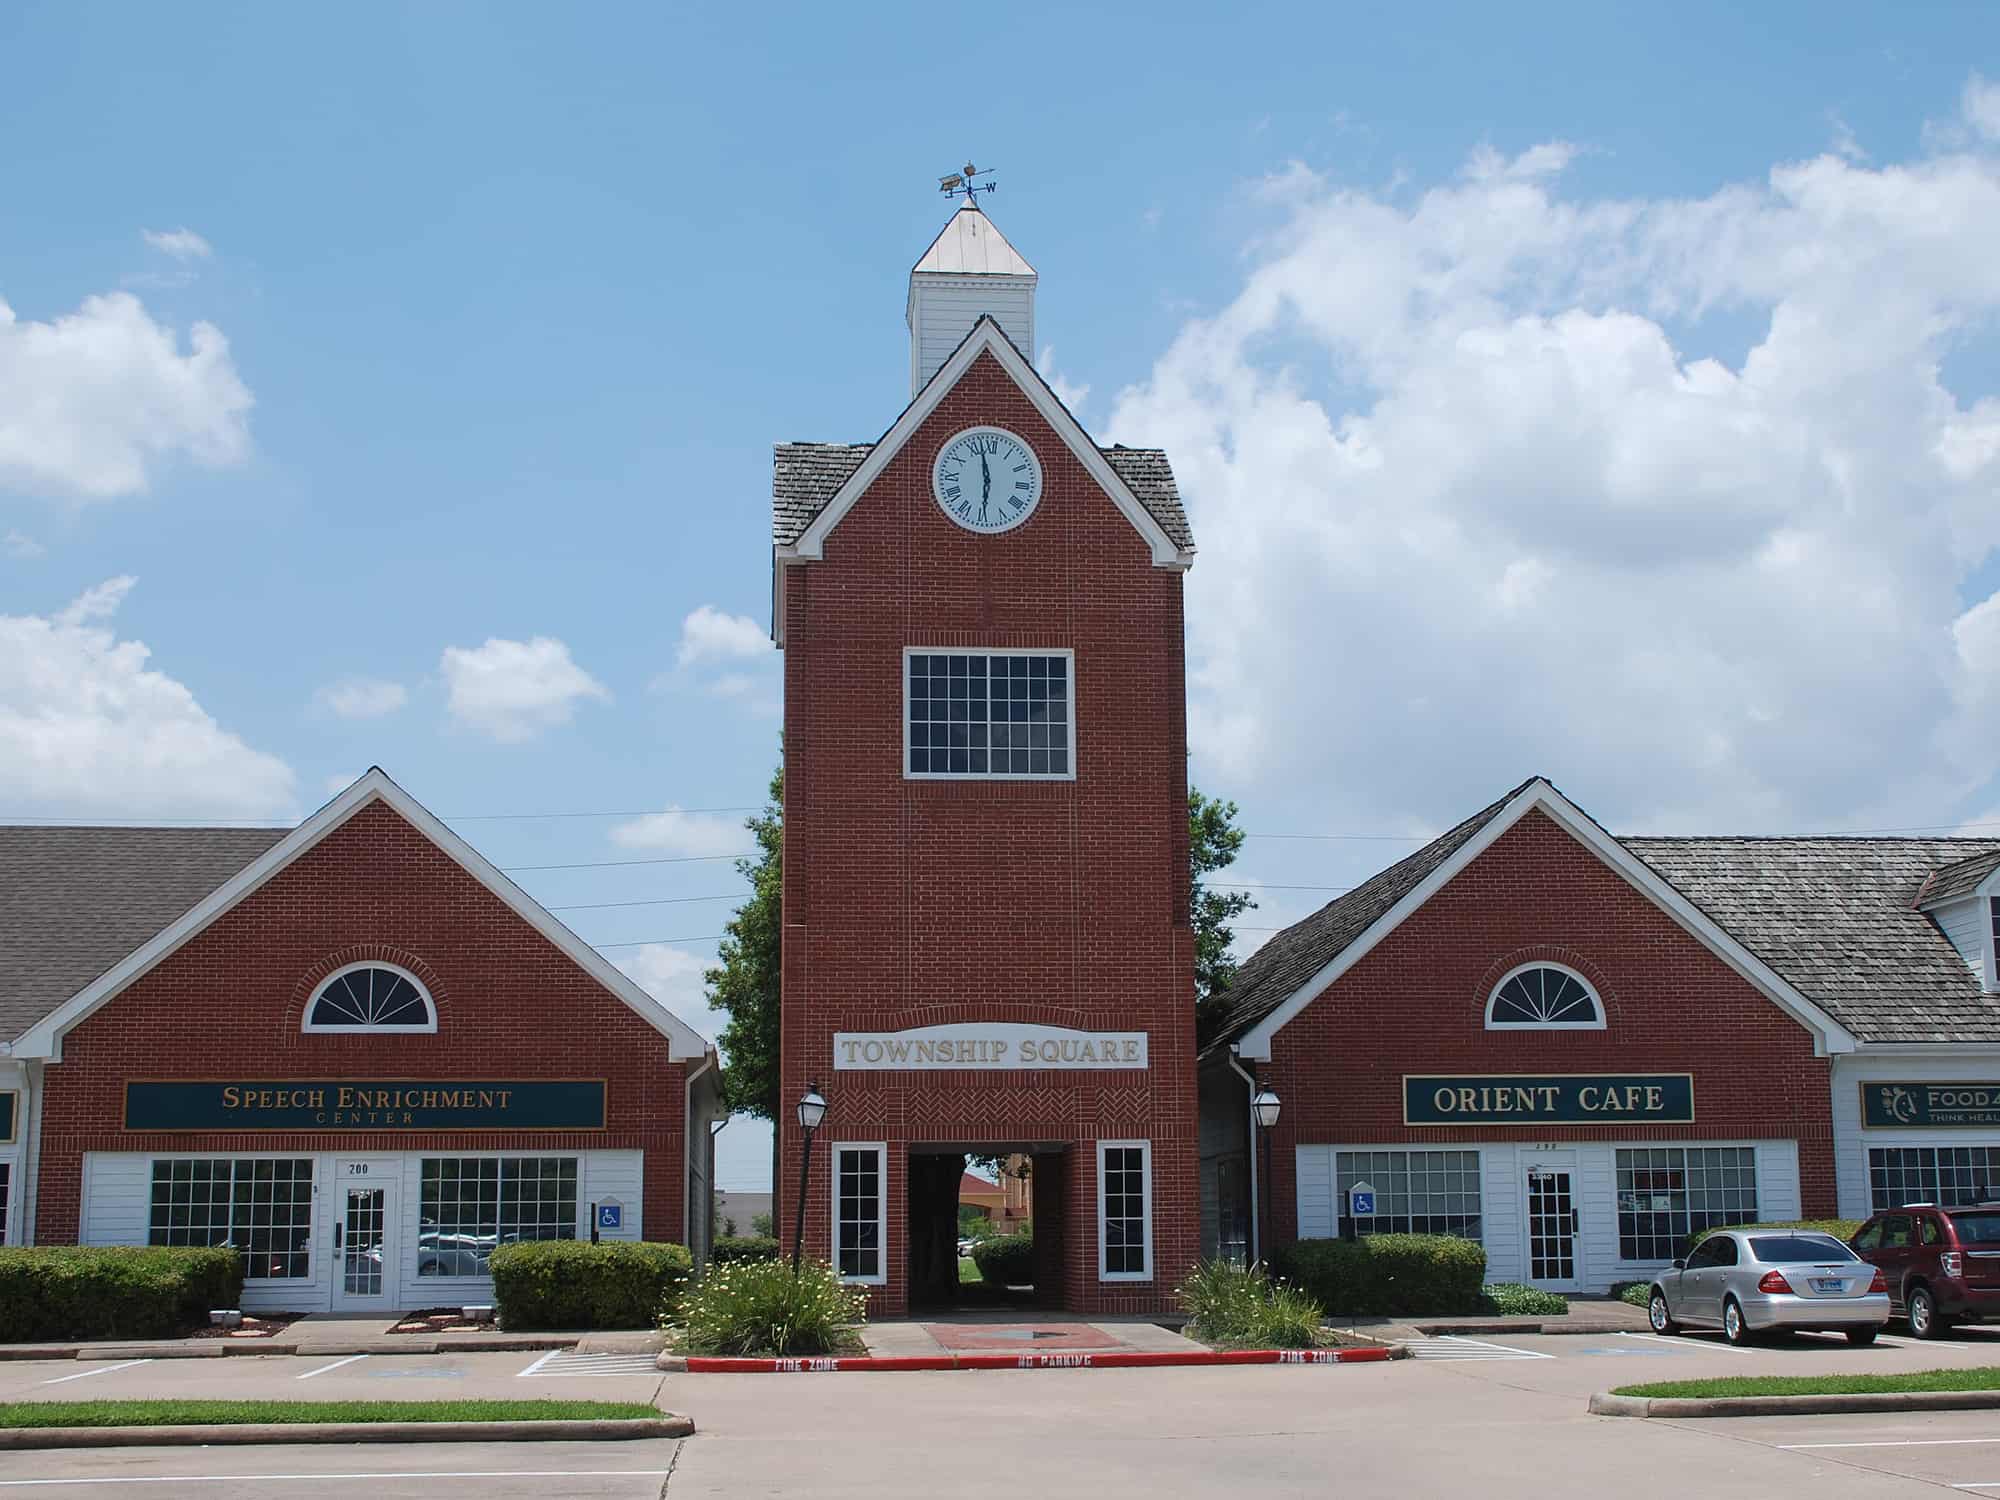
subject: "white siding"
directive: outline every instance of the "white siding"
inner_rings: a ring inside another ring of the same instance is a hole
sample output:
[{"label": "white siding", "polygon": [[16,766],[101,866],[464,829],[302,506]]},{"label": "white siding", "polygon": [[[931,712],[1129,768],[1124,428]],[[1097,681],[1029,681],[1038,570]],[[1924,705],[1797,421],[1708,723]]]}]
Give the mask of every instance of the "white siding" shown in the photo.
[{"label": "white siding", "polygon": [[1296,1168],[1298,1233],[1301,1238],[1334,1238],[1337,1232],[1337,1216],[1334,1209],[1335,1153],[1338,1147],[1299,1145],[1295,1153]]},{"label": "white siding", "polygon": [[1034,279],[998,276],[958,276],[925,274],[912,277],[910,304],[912,396],[918,392],[955,351],[982,315],[991,315],[1011,341],[1031,363],[1034,358]]},{"label": "white siding", "polygon": [[1986,919],[1987,905],[1985,899],[1975,896],[1936,909],[1932,914],[1947,937],[1975,975],[1984,982],[1987,946],[1990,941],[1990,933]]},{"label": "white siding", "polygon": [[1956,1060],[1928,1055],[1915,1057],[1836,1055],[1831,1062],[1831,1108],[1839,1215],[1844,1218],[1866,1218],[1872,1210],[1867,1154],[1870,1146],[2000,1146],[2000,1132],[1965,1129],[1863,1129],[1860,1088],[1867,1082],[1896,1080],[1929,1081],[1983,1081],[2000,1085],[2000,1059],[1989,1053]]}]

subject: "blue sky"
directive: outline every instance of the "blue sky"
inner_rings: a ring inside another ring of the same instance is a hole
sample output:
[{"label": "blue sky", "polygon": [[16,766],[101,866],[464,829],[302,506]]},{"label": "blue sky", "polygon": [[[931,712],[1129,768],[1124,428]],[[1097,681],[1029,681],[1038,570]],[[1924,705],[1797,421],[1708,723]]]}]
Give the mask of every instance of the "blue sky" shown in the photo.
[{"label": "blue sky", "polygon": [[[0,219],[0,673],[0,817],[294,817],[376,762],[505,866],[687,860],[522,873],[523,884],[687,1011],[728,908],[737,811],[655,820],[467,816],[740,808],[758,800],[776,749],[777,659],[767,648],[769,444],[876,436],[907,399],[903,277],[946,213],[934,181],[971,155],[998,168],[993,217],[1042,274],[1036,356],[1099,434],[1171,450],[1203,550],[1189,582],[1194,776],[1241,801],[1253,833],[1365,836],[1254,839],[1241,868],[1265,901],[1254,926],[1285,922],[1535,770],[1616,827],[1664,831],[2000,826],[2000,603],[2000,384],[1992,246],[2000,236],[2000,32],[1987,5],[1438,8],[1207,7],[765,8],[117,6],[13,5],[0,18],[0,131],[13,146]],[[757,1186],[755,1132],[731,1128],[724,1184]]]}]

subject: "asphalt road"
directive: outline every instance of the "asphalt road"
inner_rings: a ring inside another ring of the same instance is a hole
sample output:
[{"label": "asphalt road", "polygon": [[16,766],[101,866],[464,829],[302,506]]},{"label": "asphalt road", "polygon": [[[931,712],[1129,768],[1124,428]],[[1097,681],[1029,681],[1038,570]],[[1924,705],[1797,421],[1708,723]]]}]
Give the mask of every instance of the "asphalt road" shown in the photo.
[{"label": "asphalt road", "polygon": [[1561,1496],[1688,1497],[2000,1495],[2000,1413],[1664,1422],[1590,1417],[1583,1406],[1589,1392],[1632,1381],[1724,1374],[1916,1369],[2000,1363],[2000,1335],[1971,1329],[1933,1346],[1894,1336],[1871,1350],[1813,1337],[1739,1353],[1710,1337],[1582,1336],[1439,1340],[1410,1362],[1330,1367],[753,1376],[673,1376],[531,1355],[149,1362],[117,1369],[76,1362],[0,1366],[0,1399],[162,1394],[378,1397],[541,1395],[647,1399],[694,1416],[698,1435],[682,1442],[145,1449],[15,1453],[0,1456],[0,1493],[422,1497],[674,1496],[973,1497],[1110,1500],[1114,1496],[1477,1495],[1482,1500]]}]

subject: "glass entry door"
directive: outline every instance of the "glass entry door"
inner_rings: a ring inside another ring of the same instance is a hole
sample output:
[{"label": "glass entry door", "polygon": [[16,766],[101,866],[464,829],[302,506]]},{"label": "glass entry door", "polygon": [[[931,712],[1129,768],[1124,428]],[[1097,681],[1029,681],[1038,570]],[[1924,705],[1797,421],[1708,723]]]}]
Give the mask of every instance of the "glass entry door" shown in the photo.
[{"label": "glass entry door", "polygon": [[1574,1201],[1571,1170],[1537,1163],[1527,1169],[1528,1280],[1534,1285],[1553,1290],[1570,1290],[1580,1286],[1578,1243],[1580,1228],[1579,1213]]},{"label": "glass entry door", "polygon": [[333,1183],[333,1264],[335,1281],[333,1303],[335,1310],[392,1310],[398,1289],[398,1161],[344,1160],[337,1163]]}]

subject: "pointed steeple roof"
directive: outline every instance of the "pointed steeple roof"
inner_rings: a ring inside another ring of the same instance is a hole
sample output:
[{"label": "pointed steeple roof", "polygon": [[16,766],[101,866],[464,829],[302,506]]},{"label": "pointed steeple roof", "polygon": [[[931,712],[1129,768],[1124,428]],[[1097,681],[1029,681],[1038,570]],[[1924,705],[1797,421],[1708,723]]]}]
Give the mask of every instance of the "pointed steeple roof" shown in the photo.
[{"label": "pointed steeple roof", "polygon": [[911,274],[1038,276],[1035,270],[1006,239],[986,214],[969,202],[956,211],[915,266]]}]

